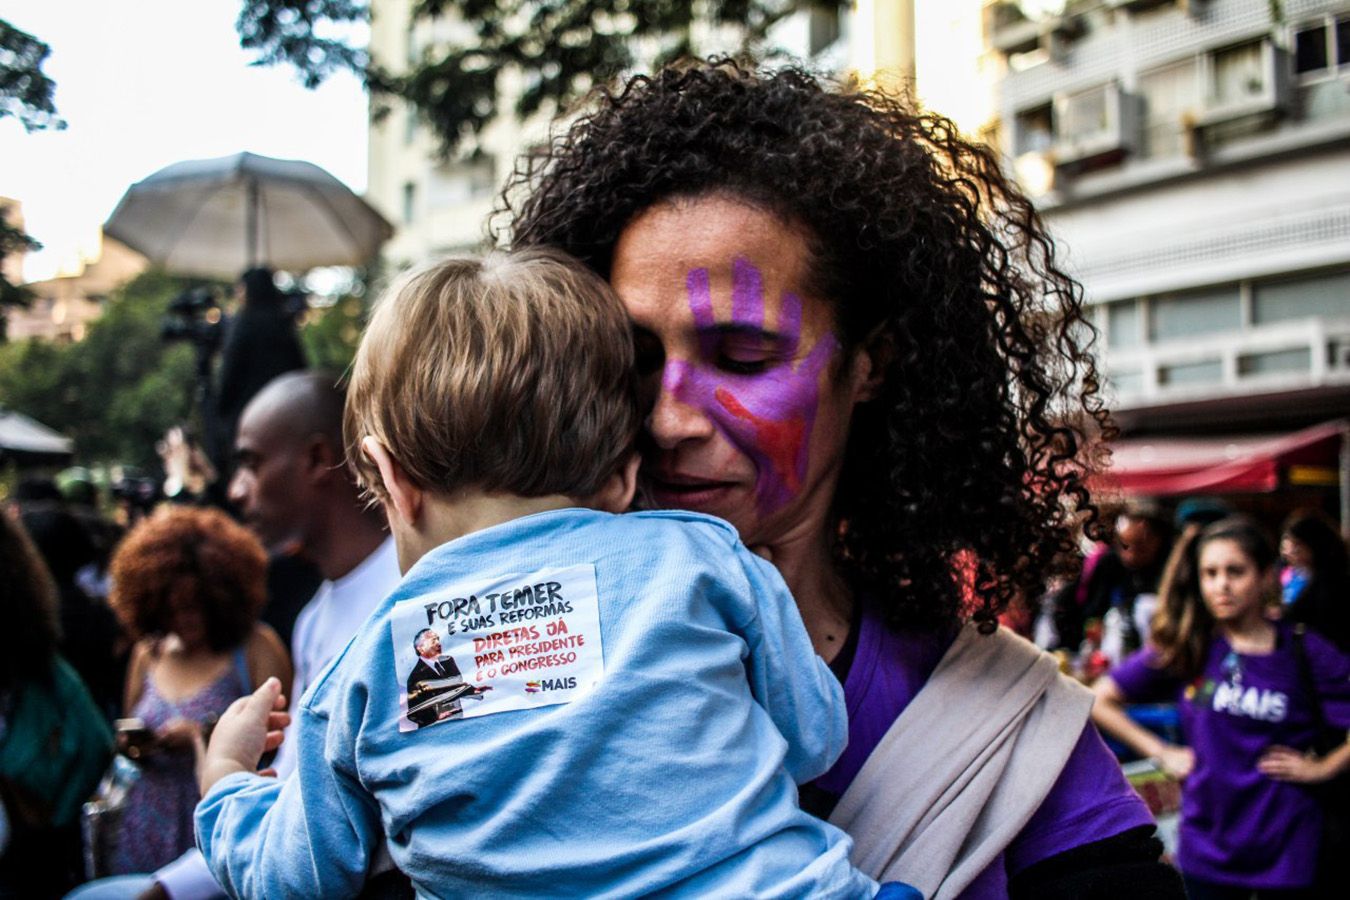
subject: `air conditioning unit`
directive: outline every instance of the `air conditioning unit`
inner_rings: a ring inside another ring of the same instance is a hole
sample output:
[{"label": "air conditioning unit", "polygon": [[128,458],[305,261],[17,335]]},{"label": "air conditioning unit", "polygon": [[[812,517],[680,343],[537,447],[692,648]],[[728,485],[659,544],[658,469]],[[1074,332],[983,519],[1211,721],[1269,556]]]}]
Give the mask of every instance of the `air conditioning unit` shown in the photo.
[{"label": "air conditioning unit", "polygon": [[1109,8],[1120,10],[1126,10],[1132,12],[1141,11],[1161,6],[1174,6],[1189,14],[1196,14],[1198,7],[1203,6],[1204,0],[1105,0],[1105,5]]},{"label": "air conditioning unit", "polygon": [[1255,115],[1281,112],[1288,108],[1291,97],[1290,69],[1286,51],[1267,40],[1260,44],[1260,67],[1247,85],[1239,85],[1246,90],[1230,91],[1232,85],[1220,85],[1219,59],[1225,51],[1212,53],[1206,57],[1207,95],[1204,104],[1194,117],[1194,125],[1200,129]]},{"label": "air conditioning unit", "polygon": [[1083,36],[1084,27],[1080,16],[1050,15],[1033,18],[1027,17],[1016,3],[1001,0],[986,7],[984,13],[984,27],[991,47],[1007,56],[1043,50],[1053,59],[1061,59],[1071,41]]},{"label": "air conditioning unit", "polygon": [[1057,139],[1052,151],[1057,166],[1077,165],[1107,156],[1130,153],[1138,149],[1141,121],[1141,105],[1139,98],[1123,91],[1117,83],[1112,82],[1090,90],[1057,95],[1054,100],[1055,126]]}]

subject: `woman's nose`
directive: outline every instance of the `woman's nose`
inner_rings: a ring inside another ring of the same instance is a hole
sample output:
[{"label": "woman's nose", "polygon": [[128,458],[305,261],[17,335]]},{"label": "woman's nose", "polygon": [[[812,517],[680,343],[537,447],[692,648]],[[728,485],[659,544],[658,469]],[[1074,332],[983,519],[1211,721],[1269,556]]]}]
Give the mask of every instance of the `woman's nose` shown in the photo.
[{"label": "woman's nose", "polygon": [[663,369],[658,392],[647,422],[648,430],[654,442],[662,449],[673,449],[682,442],[710,438],[714,429],[707,412],[705,391],[700,390],[697,375],[688,363],[679,359],[668,359]]}]

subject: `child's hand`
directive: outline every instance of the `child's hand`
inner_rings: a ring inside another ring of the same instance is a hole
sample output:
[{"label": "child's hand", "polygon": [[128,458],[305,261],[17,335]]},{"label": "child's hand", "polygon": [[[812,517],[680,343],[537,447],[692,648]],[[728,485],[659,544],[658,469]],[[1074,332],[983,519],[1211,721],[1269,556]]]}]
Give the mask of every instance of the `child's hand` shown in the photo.
[{"label": "child's hand", "polygon": [[[271,677],[250,695],[234,701],[215,726],[200,769],[200,787],[203,795],[220,779],[236,772],[253,772],[259,759],[264,753],[279,747],[282,741],[281,731],[291,720],[285,711],[286,702],[279,679]],[[268,769],[261,774],[275,776],[275,770]]]}]

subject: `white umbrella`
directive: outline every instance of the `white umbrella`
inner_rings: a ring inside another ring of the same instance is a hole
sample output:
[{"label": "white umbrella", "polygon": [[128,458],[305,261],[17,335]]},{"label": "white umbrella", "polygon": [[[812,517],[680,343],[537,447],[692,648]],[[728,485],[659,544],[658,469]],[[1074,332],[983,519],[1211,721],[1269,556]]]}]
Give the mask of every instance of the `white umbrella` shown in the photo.
[{"label": "white umbrella", "polygon": [[184,161],[166,167],[128,189],[104,227],[104,232],[174,273],[234,279],[245,269],[260,265],[295,271],[326,265],[361,265],[370,262],[394,229],[376,210],[328,172],[309,162],[275,159],[246,152],[215,159]]}]

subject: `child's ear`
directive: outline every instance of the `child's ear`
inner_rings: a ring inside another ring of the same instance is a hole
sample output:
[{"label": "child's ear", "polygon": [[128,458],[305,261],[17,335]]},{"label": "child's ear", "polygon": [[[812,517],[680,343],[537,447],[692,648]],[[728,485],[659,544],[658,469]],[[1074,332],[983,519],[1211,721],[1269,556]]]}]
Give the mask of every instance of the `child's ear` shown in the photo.
[{"label": "child's ear", "polygon": [[630,509],[636,490],[636,478],[641,456],[634,451],[618,470],[608,478],[601,490],[594,495],[586,505],[597,510],[614,513],[621,513]]},{"label": "child's ear", "polygon": [[423,491],[376,437],[368,435],[361,440],[362,451],[374,462],[377,467],[390,503],[401,518],[414,527],[419,520],[422,508]]}]

